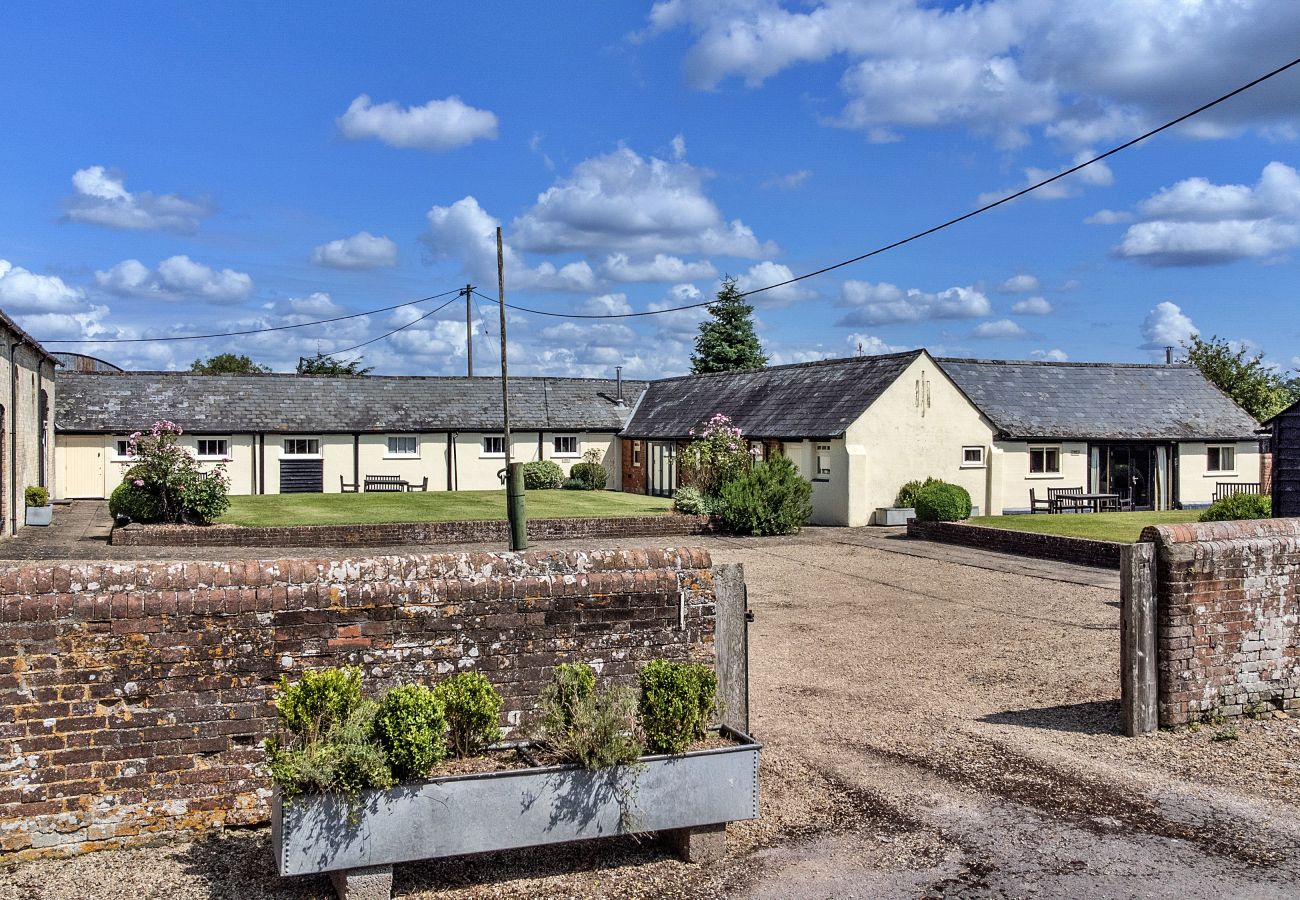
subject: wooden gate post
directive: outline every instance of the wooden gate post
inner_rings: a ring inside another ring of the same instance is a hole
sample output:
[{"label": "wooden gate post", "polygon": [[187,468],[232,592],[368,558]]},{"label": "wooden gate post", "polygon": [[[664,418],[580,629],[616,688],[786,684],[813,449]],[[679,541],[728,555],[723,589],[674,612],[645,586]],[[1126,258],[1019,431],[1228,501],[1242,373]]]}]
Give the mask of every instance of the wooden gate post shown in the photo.
[{"label": "wooden gate post", "polygon": [[1154,731],[1159,727],[1156,633],[1156,605],[1157,583],[1156,546],[1152,543],[1138,543],[1124,547],[1121,554],[1121,693],[1123,728],[1126,736],[1136,736]]},{"label": "wooden gate post", "polygon": [[748,607],[743,564],[727,564],[714,566],[715,608],[715,636],[716,670],[718,678],[718,694],[722,707],[722,722],[731,728],[749,734],[748,663]]}]

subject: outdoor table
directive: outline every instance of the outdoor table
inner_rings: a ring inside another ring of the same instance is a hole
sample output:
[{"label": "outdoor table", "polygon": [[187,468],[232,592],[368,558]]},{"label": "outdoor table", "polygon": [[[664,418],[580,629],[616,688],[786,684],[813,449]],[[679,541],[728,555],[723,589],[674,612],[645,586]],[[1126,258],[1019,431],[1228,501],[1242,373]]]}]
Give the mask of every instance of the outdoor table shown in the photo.
[{"label": "outdoor table", "polygon": [[1119,501],[1119,495],[1115,493],[1102,493],[1098,492],[1068,495],[1058,498],[1058,503],[1067,502],[1076,508],[1087,503],[1091,505],[1093,512],[1100,512],[1103,505],[1110,500]]}]

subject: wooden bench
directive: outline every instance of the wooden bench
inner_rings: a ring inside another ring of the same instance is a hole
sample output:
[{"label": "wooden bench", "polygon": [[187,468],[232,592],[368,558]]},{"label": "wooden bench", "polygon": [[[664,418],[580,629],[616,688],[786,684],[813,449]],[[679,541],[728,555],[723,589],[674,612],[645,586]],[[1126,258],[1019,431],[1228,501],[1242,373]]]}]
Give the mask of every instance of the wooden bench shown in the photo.
[{"label": "wooden bench", "polygon": [[366,475],[364,479],[364,492],[406,492],[407,482],[396,475]]},{"label": "wooden bench", "polygon": [[1213,501],[1219,501],[1235,494],[1242,494],[1259,495],[1261,491],[1261,482],[1217,482],[1213,496]]},{"label": "wooden bench", "polygon": [[1079,512],[1092,510],[1092,503],[1074,499],[1076,495],[1080,495],[1084,492],[1082,487],[1072,487],[1068,488],[1047,488],[1050,513],[1061,513],[1067,511]]}]

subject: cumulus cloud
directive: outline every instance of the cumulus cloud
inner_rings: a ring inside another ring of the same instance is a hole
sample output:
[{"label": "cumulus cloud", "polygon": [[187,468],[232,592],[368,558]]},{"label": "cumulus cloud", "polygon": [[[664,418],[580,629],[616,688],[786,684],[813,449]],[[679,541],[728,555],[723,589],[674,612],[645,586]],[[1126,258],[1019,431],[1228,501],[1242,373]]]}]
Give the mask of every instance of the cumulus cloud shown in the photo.
[{"label": "cumulus cloud", "polygon": [[751,229],[738,219],[727,221],[703,189],[708,173],[683,161],[670,161],[643,157],[626,147],[583,161],[539,196],[536,203],[513,221],[510,229],[513,241],[523,250],[547,253],[580,252],[605,252],[725,255],[758,259],[776,253],[773,243],[760,243]]},{"label": "cumulus cloud", "polygon": [[300,298],[292,298],[286,301],[284,305],[286,313],[291,316],[298,316],[308,321],[337,316],[346,314],[346,310],[332,299],[328,293],[322,292],[315,292],[306,297]]},{"label": "cumulus cloud", "polygon": [[187,198],[174,194],[155,195],[149,192],[130,192],[125,188],[125,175],[98,165],[77,170],[72,177],[74,192],[65,202],[66,214],[69,220],[117,229],[172,232],[186,234],[196,232],[202,219],[212,214],[213,208],[207,200]]},{"label": "cumulus cloud", "polygon": [[1141,326],[1141,333],[1144,341],[1141,348],[1161,353],[1166,346],[1178,347],[1200,332],[1190,318],[1184,314],[1178,305],[1168,301],[1164,301],[1157,304],[1146,316]]},{"label": "cumulus cloud", "polygon": [[985,322],[978,324],[973,332],[973,337],[985,339],[1009,339],[1027,336],[1028,332],[1020,325],[1008,319]]},{"label": "cumulus cloud", "polygon": [[841,285],[841,305],[856,307],[837,323],[850,326],[872,325],[940,319],[957,319],[976,318],[992,314],[991,304],[984,294],[972,287],[953,287],[937,293],[925,292],[915,288],[904,290],[890,283],[873,283],[850,280]]},{"label": "cumulus cloud", "polygon": [[1040,286],[1040,282],[1033,274],[1022,274],[1012,276],[998,286],[998,291],[1002,293],[1026,293],[1038,290]]},{"label": "cumulus cloud", "polygon": [[901,352],[909,348],[902,346],[889,344],[877,336],[863,333],[852,333],[846,337],[846,342],[854,354],[864,356],[887,354]]},{"label": "cumulus cloud", "polygon": [[796,171],[770,177],[761,184],[761,188],[768,189],[777,188],[781,189],[792,190],[801,186],[811,177],[812,171],[805,169],[801,169]]},{"label": "cumulus cloud", "polygon": [[1057,347],[1049,350],[1042,349],[1031,351],[1031,357],[1048,362],[1065,362],[1069,360],[1069,355]]},{"label": "cumulus cloud", "polygon": [[665,254],[655,254],[652,259],[633,260],[626,254],[619,253],[608,256],[600,267],[601,276],[617,282],[680,282],[688,280],[713,278],[718,274],[715,268],[708,260],[685,261],[678,257]]},{"label": "cumulus cloud", "polygon": [[1100,225],[1107,225],[1120,224],[1132,221],[1134,217],[1132,213],[1123,211],[1118,211],[1107,209],[1103,209],[1083,219],[1085,224]]},{"label": "cumulus cloud", "polygon": [[674,160],[680,160],[684,158],[686,154],[686,143],[683,134],[678,134],[670,142],[672,154]]},{"label": "cumulus cloud", "polygon": [[443,100],[432,100],[422,106],[404,107],[392,101],[375,105],[369,96],[362,94],[352,101],[346,112],[335,121],[344,137],[355,140],[373,138],[394,147],[444,151],[467,145],[477,139],[496,139],[498,131],[498,119],[494,113],[467,105],[454,95]]},{"label": "cumulus cloud", "polygon": [[1033,296],[1016,302],[1011,308],[1013,313],[1024,315],[1047,315],[1053,312],[1053,308],[1049,301],[1041,296]]},{"label": "cumulus cloud", "polygon": [[[788,281],[796,276],[788,266],[770,261],[763,261],[753,266],[744,273],[736,278],[736,287],[743,293]],[[758,307],[779,307],[816,296],[816,291],[808,287],[802,281],[769,289],[753,295],[747,298],[748,302]]]},{"label": "cumulus cloud", "polygon": [[85,298],[84,292],[79,288],[69,286],[60,277],[36,274],[7,260],[0,259],[0,308],[10,313],[65,313],[82,308]]},{"label": "cumulus cloud", "polygon": [[96,271],[95,279],[98,286],[119,296],[158,299],[171,301],[197,299],[219,304],[240,303],[253,292],[253,280],[248,274],[228,269],[217,271],[184,255],[177,255],[164,260],[153,271],[136,259],[125,260],[106,271]]},{"label": "cumulus cloud", "polygon": [[312,262],[318,265],[331,268],[360,270],[390,267],[397,265],[398,249],[396,243],[385,236],[375,236],[363,231],[350,237],[331,241],[316,247],[312,255]]},{"label": "cumulus cloud", "polygon": [[[1114,180],[1113,173],[1104,162],[1097,162],[1065,177],[1037,189],[1026,196],[1041,201],[1071,198],[1079,195],[1083,186],[1110,186]],[[981,193],[976,200],[978,204],[983,205],[994,202],[1045,180],[1070,167],[1064,166],[1054,171],[1033,167],[1024,168],[1024,181],[1016,186],[999,191]],[[1078,165],[1095,156],[1094,151],[1084,150],[1076,154],[1071,165]]]},{"label": "cumulus cloud", "polygon": [[1237,184],[1217,185],[1198,177],[1185,179],[1152,195],[1137,206],[1139,221],[1128,228],[1116,250],[1117,255],[1153,266],[1194,266],[1220,264],[1247,258],[1270,257],[1300,245],[1300,172],[1278,161],[1267,164],[1255,186]]}]

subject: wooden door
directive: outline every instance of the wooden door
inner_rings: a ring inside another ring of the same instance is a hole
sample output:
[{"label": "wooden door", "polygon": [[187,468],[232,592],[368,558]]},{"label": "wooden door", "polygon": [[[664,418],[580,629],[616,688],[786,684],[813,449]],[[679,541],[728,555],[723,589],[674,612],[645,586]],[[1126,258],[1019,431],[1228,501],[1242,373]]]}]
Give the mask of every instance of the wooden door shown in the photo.
[{"label": "wooden door", "polygon": [[66,436],[63,440],[63,472],[64,496],[70,499],[105,498],[105,442],[103,438],[92,436]]}]

